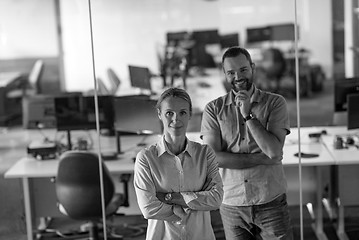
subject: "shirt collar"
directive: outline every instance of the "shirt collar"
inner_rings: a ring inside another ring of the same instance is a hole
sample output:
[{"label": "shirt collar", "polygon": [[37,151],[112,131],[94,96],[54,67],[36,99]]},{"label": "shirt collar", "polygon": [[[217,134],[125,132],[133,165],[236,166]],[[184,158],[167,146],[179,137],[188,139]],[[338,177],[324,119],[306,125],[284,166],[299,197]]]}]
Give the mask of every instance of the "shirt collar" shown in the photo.
[{"label": "shirt collar", "polygon": [[[166,152],[172,155],[173,155],[165,143],[165,139],[164,135],[163,135],[157,144],[157,148],[158,158]],[[186,146],[184,151],[182,152],[186,152],[191,156],[193,156],[194,151],[193,150],[194,148],[192,140],[191,142],[186,136]]]},{"label": "shirt collar", "polygon": [[[250,103],[256,102],[260,102],[262,98],[262,91],[259,89],[253,84],[254,91],[251,97]],[[232,90],[225,96],[224,103],[225,101],[225,105],[229,105],[234,104],[235,94],[233,90]]]}]

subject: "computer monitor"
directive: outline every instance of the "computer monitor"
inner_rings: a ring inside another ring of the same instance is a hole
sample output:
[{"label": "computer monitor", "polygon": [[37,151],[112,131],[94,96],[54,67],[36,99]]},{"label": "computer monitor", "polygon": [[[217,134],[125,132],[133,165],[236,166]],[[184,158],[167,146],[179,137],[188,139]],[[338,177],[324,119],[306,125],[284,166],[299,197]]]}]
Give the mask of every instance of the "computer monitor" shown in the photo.
[{"label": "computer monitor", "polygon": [[162,126],[157,114],[156,105],[156,101],[149,98],[123,97],[115,97],[113,105],[114,105],[114,126],[115,130],[123,133],[146,134],[161,134],[163,130]]},{"label": "computer monitor", "polygon": [[23,99],[22,103],[23,121],[23,127],[26,129],[55,129],[57,126],[55,113],[55,109],[54,98],[62,96],[82,96],[82,92],[63,92],[61,93],[48,95],[46,94],[38,94],[33,96],[29,96]]},{"label": "computer monitor", "polygon": [[267,41],[271,40],[271,31],[270,27],[266,26],[267,27],[263,27],[249,28],[245,31],[247,31],[247,43],[251,44],[252,43],[256,43],[260,42]]},{"label": "computer monitor", "polygon": [[295,25],[292,23],[288,23],[286,24],[271,25],[270,28],[270,40],[273,41],[294,41],[295,39]]},{"label": "computer monitor", "polygon": [[221,48],[223,49],[228,48],[234,46],[239,46],[239,34],[237,33],[232,33],[230,34],[226,34],[220,35],[220,40]]},{"label": "computer monitor", "polygon": [[356,78],[351,78],[339,79],[335,80],[334,87],[334,112],[343,112],[347,111],[348,106],[347,99],[347,95],[355,93],[359,93],[359,77],[354,77]]},{"label": "computer monitor", "polygon": [[196,44],[200,43],[207,44],[213,44],[220,43],[220,37],[217,29],[206,29],[202,30],[196,30],[192,32],[193,39],[195,40]]},{"label": "computer monitor", "polygon": [[187,39],[186,38],[188,34],[188,32],[186,31],[181,31],[177,32],[167,32],[166,37],[167,43],[168,43],[172,41],[177,42]]},{"label": "computer monitor", "polygon": [[[59,97],[55,97],[54,102],[55,107],[56,125],[57,130],[61,131],[82,130],[87,130],[96,129],[95,101],[94,96],[63,96]],[[113,96],[98,96],[99,120],[100,129],[104,129],[113,130],[113,121],[114,117],[113,110]]]},{"label": "computer monitor", "polygon": [[151,84],[150,79],[151,81],[151,74],[148,68],[146,67],[139,66],[129,65],[129,73],[131,84],[133,87],[137,87],[141,89],[146,89],[152,91]]},{"label": "computer monitor", "polygon": [[348,119],[347,128],[348,130],[353,129],[359,129],[359,93],[355,94],[350,94],[347,96],[348,108],[347,112],[348,114]]},{"label": "computer monitor", "polygon": [[192,37],[195,43],[191,50],[191,60],[190,64],[193,66],[201,67],[206,68],[212,68],[217,66],[213,57],[206,49],[209,45],[213,46],[218,45],[220,50],[220,37],[217,29],[205,29],[203,30],[196,30],[192,32]]},{"label": "computer monitor", "polygon": [[49,95],[37,95],[33,96],[30,96],[26,98],[23,98],[22,110],[23,112],[23,127],[26,129],[47,129],[56,128],[56,122],[54,102],[54,97]]}]

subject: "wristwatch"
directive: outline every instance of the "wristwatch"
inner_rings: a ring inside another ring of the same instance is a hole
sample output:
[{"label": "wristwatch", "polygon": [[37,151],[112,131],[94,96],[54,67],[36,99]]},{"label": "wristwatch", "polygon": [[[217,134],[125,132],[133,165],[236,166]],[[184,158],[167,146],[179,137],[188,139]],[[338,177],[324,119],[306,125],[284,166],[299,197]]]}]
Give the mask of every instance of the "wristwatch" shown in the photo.
[{"label": "wristwatch", "polygon": [[164,198],[166,200],[164,201],[168,201],[172,200],[172,194],[171,193],[167,193]]},{"label": "wristwatch", "polygon": [[244,117],[244,121],[246,122],[255,118],[256,117],[252,114],[254,113],[250,113],[248,116]]}]

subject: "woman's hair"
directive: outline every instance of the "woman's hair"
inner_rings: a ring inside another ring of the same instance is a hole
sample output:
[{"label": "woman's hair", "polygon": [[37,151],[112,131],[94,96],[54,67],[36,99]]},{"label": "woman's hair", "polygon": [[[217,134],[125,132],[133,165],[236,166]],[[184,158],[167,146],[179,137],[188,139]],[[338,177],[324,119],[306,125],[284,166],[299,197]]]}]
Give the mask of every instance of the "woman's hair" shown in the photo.
[{"label": "woman's hair", "polygon": [[222,66],[226,58],[235,57],[239,56],[241,54],[245,55],[245,56],[251,65],[253,63],[249,52],[245,49],[237,46],[233,46],[233,47],[228,48],[224,53],[222,57]]},{"label": "woman's hair", "polygon": [[157,111],[161,111],[161,104],[166,98],[171,97],[177,97],[182,99],[189,103],[190,116],[191,114],[192,116],[192,103],[191,99],[189,95],[185,90],[178,88],[169,88],[162,93],[157,102],[156,107],[159,110]]}]

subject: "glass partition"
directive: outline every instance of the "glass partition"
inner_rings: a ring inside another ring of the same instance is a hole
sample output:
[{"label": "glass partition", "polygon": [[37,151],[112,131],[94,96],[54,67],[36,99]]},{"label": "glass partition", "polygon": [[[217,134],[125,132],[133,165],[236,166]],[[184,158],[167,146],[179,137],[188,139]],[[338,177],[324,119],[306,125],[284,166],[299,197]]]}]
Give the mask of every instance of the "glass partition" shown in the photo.
[{"label": "glass partition", "polygon": [[[241,1],[169,0],[130,1],[124,0],[59,1],[33,0],[28,2],[5,0],[0,2],[0,73],[2,79],[13,73],[20,73],[16,81],[24,82],[39,59],[44,61],[36,97],[23,96],[15,98],[5,97],[0,81],[1,148],[6,150],[0,159],[1,173],[5,174],[18,160],[28,156],[27,147],[33,143],[49,146],[56,142],[62,151],[68,150],[68,144],[77,149],[100,151],[106,165],[117,165],[113,158],[133,160],[136,153],[153,140],[147,135],[137,135],[142,129],[132,130],[132,135],[116,135],[116,128],[84,131],[57,131],[53,98],[70,94],[74,99],[81,95],[94,98],[90,120],[95,122],[103,117],[100,112],[95,113],[96,104],[100,110],[102,96],[152,98],[171,85],[186,88],[194,102],[194,114],[188,129],[192,133],[198,133],[204,107],[207,102],[226,93],[228,89],[221,68],[221,56],[225,48],[235,44],[248,48],[257,67],[255,84],[264,90],[275,92],[284,96],[288,105],[292,130],[284,147],[284,159],[295,159],[292,154],[301,151],[308,154],[319,153],[314,145],[324,143],[332,147],[335,134],[345,142],[349,136],[334,127],[334,80],[356,77],[358,1],[339,1],[279,0],[268,2],[264,0],[245,2]],[[302,156],[298,160],[302,165],[287,163],[284,167],[288,182],[288,202],[291,208],[294,222],[300,221],[300,225],[313,221],[304,216],[315,216],[316,236],[322,236],[322,222],[318,221],[326,209],[332,219],[344,215],[343,206],[336,204],[340,192],[335,184],[342,184],[335,180],[345,174],[344,168],[334,168],[337,162],[315,166]],[[4,200],[8,209],[17,209],[15,215],[0,210],[1,215],[9,215],[11,219],[5,221],[8,225],[14,221],[19,222],[18,216],[23,214],[22,206],[23,182],[4,177],[0,186],[11,198]],[[146,69],[146,90],[132,85],[129,66]],[[129,184],[129,207],[119,208],[122,214],[140,214],[131,184]],[[30,180],[36,191],[53,186],[52,177]],[[61,216],[58,211],[51,212],[40,204],[33,216]],[[338,153],[333,150],[329,153],[320,151],[320,157],[331,159]],[[123,191],[122,179],[115,176],[116,191]],[[172,62],[176,68],[165,66],[171,56],[175,56]],[[24,226],[20,223],[11,230],[22,231]],[[56,205],[55,194],[47,205]],[[304,235],[296,225],[295,236]],[[344,223],[340,221],[339,233],[343,233]],[[130,138],[133,148],[124,144]],[[298,41],[296,46],[294,39],[296,29]],[[350,184],[356,184],[356,178],[350,179]],[[124,150],[130,152],[126,158],[123,154]],[[45,223],[47,218],[42,218],[40,222]],[[15,197],[9,192],[18,192]],[[7,115],[15,118],[2,118]]]}]

